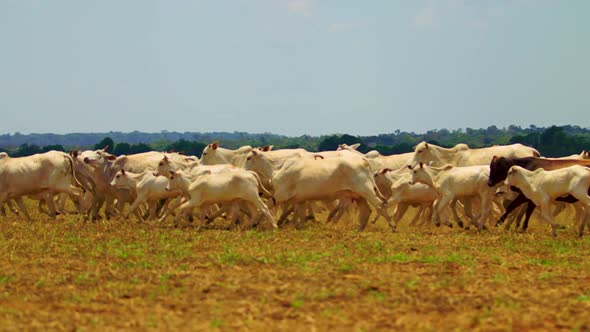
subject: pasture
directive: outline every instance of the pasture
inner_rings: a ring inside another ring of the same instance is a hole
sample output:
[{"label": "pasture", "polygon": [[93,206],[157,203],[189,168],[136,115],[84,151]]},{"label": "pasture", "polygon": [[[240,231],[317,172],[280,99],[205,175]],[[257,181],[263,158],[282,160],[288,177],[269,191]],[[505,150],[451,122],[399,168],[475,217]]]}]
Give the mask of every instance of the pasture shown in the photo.
[{"label": "pasture", "polygon": [[[397,233],[391,233],[383,220],[360,233],[355,231],[357,225],[348,218],[335,225],[324,223],[325,213],[296,230],[291,224],[277,231],[264,228],[245,231],[225,229],[221,219],[206,230],[191,226],[175,228],[169,224],[139,223],[127,219],[84,224],[74,216],[59,216],[57,222],[33,212],[35,223],[29,223],[14,217],[0,217],[0,329],[5,330],[208,330],[261,330],[314,331],[337,330],[360,331],[393,330],[433,331],[548,330],[581,331],[590,329],[590,239],[587,231],[585,239],[578,238],[574,227],[559,231],[556,239],[551,238],[549,227],[533,217],[528,234],[521,234],[499,228],[481,232],[430,226],[408,227],[413,211],[401,221]],[[569,211],[557,219],[570,226],[573,212]]]}]

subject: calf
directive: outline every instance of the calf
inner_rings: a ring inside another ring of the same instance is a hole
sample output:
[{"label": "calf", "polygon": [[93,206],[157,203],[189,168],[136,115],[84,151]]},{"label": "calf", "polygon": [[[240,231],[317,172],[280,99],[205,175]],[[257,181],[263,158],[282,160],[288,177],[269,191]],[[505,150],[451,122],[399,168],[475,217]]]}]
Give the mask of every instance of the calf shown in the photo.
[{"label": "calf", "polygon": [[[425,167],[421,162],[418,167],[412,168],[412,178],[411,183],[423,183],[434,189],[438,196],[433,205],[433,220],[438,226],[440,223],[440,217],[445,207],[452,201],[457,198],[466,197],[478,197],[480,200],[480,215],[476,218],[472,218],[471,222],[481,230],[489,213],[492,199],[495,189],[487,186],[489,174],[489,168],[486,166],[475,166],[457,167],[450,165],[441,168],[429,167]],[[480,219],[479,223],[475,223],[475,219]]]},{"label": "calf", "polygon": [[[171,172],[169,185],[167,186],[167,190],[178,190],[191,197],[179,207],[179,212],[176,217],[175,224],[177,224],[185,213],[206,203],[215,203],[232,202],[238,200],[245,202],[255,219],[261,213],[269,220],[274,228],[278,227],[268,208],[259,197],[259,180],[253,172],[245,171],[237,171],[214,174],[204,174],[198,177],[192,182],[180,173]],[[260,212],[255,211],[257,208]]]},{"label": "calf", "polygon": [[587,192],[590,187],[590,169],[577,165],[550,171],[539,169],[531,171],[519,166],[513,166],[509,169],[505,184],[519,188],[522,193],[537,206],[541,208],[541,217],[552,226],[552,236],[556,236],[556,225],[550,209],[551,202],[557,198],[566,195],[570,195],[574,197],[582,203],[585,211],[585,216],[579,228],[579,236],[583,235],[584,227],[588,220],[590,210],[590,197]]},{"label": "calf", "polygon": [[[570,159],[542,158],[531,157],[521,158],[509,158],[494,156],[490,164],[489,177],[488,186],[495,186],[506,179],[509,169],[513,166],[520,166],[530,171],[535,170],[540,168],[546,170],[555,170],[575,165],[590,167],[590,160]],[[501,225],[510,213],[511,213],[521,205],[527,203],[527,208],[525,218],[523,225],[523,231],[526,231],[530,217],[536,207],[534,203],[523,194],[521,192],[509,205],[504,213],[497,222],[496,226]],[[555,199],[561,201],[569,203],[574,203],[578,201],[575,197],[569,195]],[[517,188],[511,188],[518,190]]]},{"label": "calf", "polygon": [[117,174],[111,183],[112,187],[129,189],[136,197],[129,210],[123,217],[128,218],[131,213],[135,213],[139,221],[143,221],[141,215],[136,211],[141,204],[148,202],[150,212],[149,219],[155,219],[157,216],[157,202],[162,199],[166,199],[178,196],[178,191],[171,191],[166,189],[169,183],[168,177],[154,175],[152,171],[146,171],[142,173],[133,173],[122,170]]}]

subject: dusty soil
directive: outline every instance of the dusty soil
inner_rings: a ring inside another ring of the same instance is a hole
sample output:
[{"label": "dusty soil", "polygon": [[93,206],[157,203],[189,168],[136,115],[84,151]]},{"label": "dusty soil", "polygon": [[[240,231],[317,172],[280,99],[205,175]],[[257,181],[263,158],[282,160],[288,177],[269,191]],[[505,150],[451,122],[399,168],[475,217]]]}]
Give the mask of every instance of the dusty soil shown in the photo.
[{"label": "dusty soil", "polygon": [[60,216],[56,222],[36,214],[37,222],[29,223],[13,217],[0,217],[0,330],[217,330],[360,331],[393,330],[431,331],[560,330],[590,330],[590,233],[583,240],[577,237],[573,226],[559,232],[557,239],[551,239],[549,227],[533,219],[528,234],[521,234],[494,228],[480,233],[471,230],[405,226],[411,216],[404,220],[397,233],[390,233],[383,222],[369,226],[365,232],[356,232],[354,222],[345,220],[337,225],[311,221],[300,229],[289,226],[278,231],[266,229],[244,231],[223,229],[223,220],[206,230],[192,226],[176,229],[168,225],[138,224],[134,221],[121,220],[104,223],[84,223],[71,216]]}]

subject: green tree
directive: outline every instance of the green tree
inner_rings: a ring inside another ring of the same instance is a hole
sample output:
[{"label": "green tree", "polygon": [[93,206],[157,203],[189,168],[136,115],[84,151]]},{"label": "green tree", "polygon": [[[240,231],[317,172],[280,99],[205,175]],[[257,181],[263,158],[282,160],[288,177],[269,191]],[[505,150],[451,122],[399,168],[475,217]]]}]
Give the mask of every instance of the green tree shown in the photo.
[{"label": "green tree", "polygon": [[96,150],[106,148],[107,146],[109,151],[113,151],[115,148],[115,142],[109,137],[105,137],[98,143],[94,145],[93,149]]},{"label": "green tree", "polygon": [[35,145],[30,145],[25,143],[20,146],[16,150],[13,154],[14,157],[18,157],[29,156],[34,154],[41,153],[43,152],[41,148],[39,146]]},{"label": "green tree", "polygon": [[152,150],[150,146],[148,144],[144,143],[139,143],[130,146],[130,153],[128,154],[135,154],[139,153],[148,152]]},{"label": "green tree", "polygon": [[65,152],[66,151],[64,147],[62,145],[58,144],[54,144],[52,145],[48,145],[43,147],[42,150],[43,152],[52,151],[52,150]]},{"label": "green tree", "polygon": [[113,154],[118,156],[121,155],[125,155],[130,154],[131,150],[131,146],[130,144],[125,142],[120,142],[122,143],[118,143],[112,151],[113,151]]},{"label": "green tree", "polygon": [[189,155],[200,156],[203,150],[206,146],[206,144],[200,142],[194,141],[189,141],[182,139],[172,143],[166,146],[166,151],[173,151],[183,153]]},{"label": "green tree", "polygon": [[363,142],[361,138],[353,136],[346,134],[342,135],[335,135],[329,136],[325,138],[319,143],[318,148],[319,151],[333,151],[337,149],[340,144],[346,144],[350,145],[358,143],[362,143],[360,148],[356,150],[363,152],[367,152],[367,148],[365,145],[363,148]]}]

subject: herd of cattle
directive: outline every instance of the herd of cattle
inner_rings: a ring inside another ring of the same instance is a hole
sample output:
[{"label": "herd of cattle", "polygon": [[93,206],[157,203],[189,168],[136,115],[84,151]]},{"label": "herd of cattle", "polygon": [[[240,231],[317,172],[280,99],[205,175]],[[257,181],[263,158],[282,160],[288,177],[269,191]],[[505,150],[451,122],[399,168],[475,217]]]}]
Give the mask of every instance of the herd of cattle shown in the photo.
[{"label": "herd of cattle", "polygon": [[[364,154],[357,151],[357,145],[341,145],[337,151],[309,152],[303,149],[272,150],[272,145],[262,148],[242,147],[236,150],[225,149],[214,143],[206,146],[200,158],[173,152],[150,152],[132,155],[114,156],[105,149],[67,152],[54,151],[14,159],[5,153],[0,153],[0,214],[7,215],[6,207],[13,213],[32,220],[22,200],[24,196],[39,200],[39,208],[53,217],[58,213],[65,213],[65,202],[71,198],[78,213],[89,219],[136,216],[140,221],[157,219],[161,221],[172,215],[176,224],[184,219],[198,218],[207,223],[224,213],[234,224],[240,221],[252,226],[265,219],[276,228],[288,219],[297,224],[309,218],[319,209],[329,209],[328,221],[336,221],[351,210],[358,210],[359,231],[365,228],[373,210],[394,230],[410,206],[418,208],[412,224],[418,221],[452,226],[448,219],[453,219],[461,227],[465,227],[458,211],[469,219],[469,224],[480,230],[499,217],[497,224],[504,222],[509,214],[518,209],[525,215],[524,231],[536,206],[540,207],[540,217],[551,225],[553,237],[558,226],[553,217],[563,209],[563,203],[573,203],[581,237],[586,223],[590,224],[590,157],[588,152],[562,158],[542,158],[537,150],[520,144],[473,149],[462,143],[447,149],[422,141],[412,153],[384,156],[375,151]],[[395,207],[393,215],[388,214],[388,207]],[[518,208],[527,202],[526,210]],[[274,216],[280,211],[278,223]]]}]

